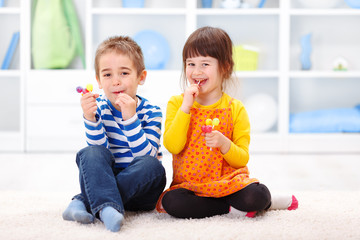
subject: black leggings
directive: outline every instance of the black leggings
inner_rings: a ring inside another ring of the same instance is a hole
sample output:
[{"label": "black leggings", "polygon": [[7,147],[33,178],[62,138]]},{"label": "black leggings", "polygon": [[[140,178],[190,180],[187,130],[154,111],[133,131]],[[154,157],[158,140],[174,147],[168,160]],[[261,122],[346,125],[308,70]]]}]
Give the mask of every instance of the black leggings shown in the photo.
[{"label": "black leggings", "polygon": [[182,188],[169,191],[163,197],[162,204],[167,213],[178,218],[202,218],[229,213],[230,206],[231,206],[241,211],[248,212],[265,210],[270,207],[271,201],[271,195],[268,189],[265,185],[257,183],[253,183],[239,191],[227,196],[219,198],[205,197],[196,196],[192,191]]}]

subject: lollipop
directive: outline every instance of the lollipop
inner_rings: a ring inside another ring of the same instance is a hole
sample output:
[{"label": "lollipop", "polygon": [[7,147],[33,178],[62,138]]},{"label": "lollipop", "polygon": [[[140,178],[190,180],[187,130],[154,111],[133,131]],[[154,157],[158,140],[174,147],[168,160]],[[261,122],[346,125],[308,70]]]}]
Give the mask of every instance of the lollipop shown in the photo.
[{"label": "lollipop", "polygon": [[220,121],[218,118],[214,118],[212,121],[213,129],[214,127],[219,125]]},{"label": "lollipop", "polygon": [[212,126],[212,121],[211,119],[207,119],[205,123],[207,125],[203,125],[201,128],[204,133],[208,133],[212,132],[212,128],[211,124]]},{"label": "lollipop", "polygon": [[[211,133],[214,127],[219,125],[220,122],[218,118],[213,118],[215,119],[206,119],[205,123],[206,125],[201,126],[201,128],[202,132],[207,133]],[[210,151],[212,151],[212,148],[210,148]]]},{"label": "lollipop", "polygon": [[86,88],[84,88],[80,86],[77,87],[76,90],[78,93],[85,94],[89,92],[92,92],[93,90],[93,86],[92,84],[88,84],[87,83]]}]

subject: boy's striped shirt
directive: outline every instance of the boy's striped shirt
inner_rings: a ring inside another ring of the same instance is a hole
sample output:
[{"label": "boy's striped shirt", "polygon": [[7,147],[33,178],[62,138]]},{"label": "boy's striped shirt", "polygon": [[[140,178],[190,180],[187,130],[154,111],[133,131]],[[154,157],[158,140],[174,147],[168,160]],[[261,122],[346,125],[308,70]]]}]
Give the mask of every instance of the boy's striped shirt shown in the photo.
[{"label": "boy's striped shirt", "polygon": [[161,109],[157,106],[150,104],[150,102],[144,98],[137,96],[139,100],[136,110],[136,114],[132,118],[125,121],[122,120],[122,113],[114,108],[114,107],[104,94],[99,97],[96,100],[98,106],[96,116],[97,122],[95,123],[84,119],[86,136],[88,145],[102,145],[108,148],[113,154],[115,158],[115,167],[124,168],[137,156],[150,155],[156,157],[162,153],[159,154],[161,130],[162,114]]}]

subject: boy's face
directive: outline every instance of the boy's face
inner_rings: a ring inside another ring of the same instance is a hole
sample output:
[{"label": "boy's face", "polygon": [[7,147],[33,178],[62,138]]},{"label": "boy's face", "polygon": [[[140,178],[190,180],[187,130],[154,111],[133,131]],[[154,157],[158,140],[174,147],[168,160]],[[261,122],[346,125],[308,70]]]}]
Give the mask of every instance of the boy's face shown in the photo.
[{"label": "boy's face", "polygon": [[135,100],[138,86],[144,84],[146,76],[146,71],[144,70],[138,77],[137,71],[132,60],[126,55],[113,52],[108,52],[101,56],[99,60],[99,77],[96,77],[100,89],[104,89],[103,90],[105,94],[112,104],[116,107],[115,102],[119,93],[124,93],[128,95]]}]

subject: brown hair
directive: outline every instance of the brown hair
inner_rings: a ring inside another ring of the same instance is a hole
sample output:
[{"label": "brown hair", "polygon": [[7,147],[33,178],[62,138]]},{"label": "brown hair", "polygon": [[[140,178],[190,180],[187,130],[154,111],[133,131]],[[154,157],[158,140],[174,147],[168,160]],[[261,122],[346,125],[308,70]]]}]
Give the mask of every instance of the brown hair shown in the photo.
[{"label": "brown hair", "polygon": [[224,87],[225,80],[229,80],[232,74],[233,70],[234,63],[232,55],[233,48],[233,44],[231,39],[227,33],[223,29],[206,26],[198,29],[191,34],[188,38],[184,46],[182,55],[183,59],[183,83],[186,84],[185,74],[186,70],[186,59],[193,57],[202,56],[206,57],[209,56],[214,58],[218,60],[220,72],[222,76],[223,80],[223,85]]},{"label": "brown hair", "polygon": [[142,51],[139,45],[131,38],[127,36],[114,36],[107,39],[100,44],[96,50],[94,66],[95,68],[96,76],[99,77],[99,61],[101,56],[111,51],[115,51],[117,53],[127,55],[132,61],[137,70],[138,77],[145,68],[144,59]]}]

